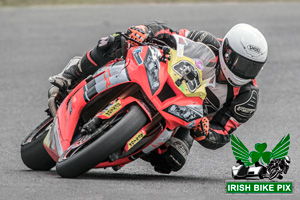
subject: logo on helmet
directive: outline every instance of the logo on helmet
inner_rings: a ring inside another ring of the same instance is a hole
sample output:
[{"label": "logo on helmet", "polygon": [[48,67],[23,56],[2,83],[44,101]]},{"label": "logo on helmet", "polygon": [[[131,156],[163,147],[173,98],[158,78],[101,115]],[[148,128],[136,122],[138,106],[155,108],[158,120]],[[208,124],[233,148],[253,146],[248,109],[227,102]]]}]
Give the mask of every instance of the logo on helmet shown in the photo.
[{"label": "logo on helmet", "polygon": [[256,53],[260,53],[261,51],[262,50],[258,47],[253,45],[248,45],[247,48],[251,51],[255,52]]}]

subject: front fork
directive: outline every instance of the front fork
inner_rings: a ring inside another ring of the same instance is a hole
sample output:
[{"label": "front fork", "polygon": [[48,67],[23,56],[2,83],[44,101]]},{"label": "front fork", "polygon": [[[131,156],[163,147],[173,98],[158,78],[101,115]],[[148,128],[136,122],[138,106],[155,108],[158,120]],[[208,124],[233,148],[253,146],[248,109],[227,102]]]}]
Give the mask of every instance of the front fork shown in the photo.
[{"label": "front fork", "polygon": [[95,116],[101,120],[106,120],[111,118],[118,114],[121,110],[127,107],[131,104],[138,104],[144,111],[147,115],[149,120],[147,124],[130,139],[127,142],[124,148],[121,152],[111,155],[109,161],[100,164],[96,166],[96,168],[107,167],[113,166],[114,169],[118,169],[128,163],[147,154],[156,149],[165,143],[172,135],[174,131],[169,130],[165,127],[163,125],[159,124],[162,120],[162,116],[158,113],[156,115],[152,116],[150,111],[146,104],[139,100],[131,96],[122,99],[120,97],[113,101],[104,109]]}]

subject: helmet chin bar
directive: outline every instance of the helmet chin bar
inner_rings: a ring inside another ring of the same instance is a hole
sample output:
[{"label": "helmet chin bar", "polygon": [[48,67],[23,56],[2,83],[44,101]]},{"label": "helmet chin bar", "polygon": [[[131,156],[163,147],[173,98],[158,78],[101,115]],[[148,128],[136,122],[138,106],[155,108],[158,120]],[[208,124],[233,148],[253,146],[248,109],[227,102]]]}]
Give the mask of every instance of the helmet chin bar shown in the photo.
[{"label": "helmet chin bar", "polygon": [[228,84],[229,82],[231,86],[232,85],[234,87],[240,87],[240,85],[236,85],[229,77],[228,79]]},{"label": "helmet chin bar", "polygon": [[226,74],[224,73],[225,78],[227,79],[228,83],[234,87],[240,87],[250,82],[252,80],[250,79],[242,79],[233,74],[231,71],[227,70],[228,72]]},{"label": "helmet chin bar", "polygon": [[[233,78],[234,77],[236,78],[232,79],[231,80],[231,76],[227,77],[225,76],[227,75],[224,75],[229,83],[234,87],[240,87],[244,85],[245,85],[251,81],[251,79],[241,79],[233,74],[234,73],[230,72]],[[232,80],[237,80],[240,82],[238,83],[235,81]]]},{"label": "helmet chin bar", "polygon": [[222,45],[220,48],[219,55],[220,70],[223,71],[218,73],[223,73],[223,74],[226,79],[228,83],[234,87],[240,87],[250,82],[252,80],[250,79],[243,79],[233,74],[226,65],[224,61],[224,59],[222,53],[222,49],[221,51]]},{"label": "helmet chin bar", "polygon": [[228,82],[225,76],[224,75],[223,70],[222,72],[221,68],[219,63],[216,67],[216,82],[222,84],[228,84]]}]

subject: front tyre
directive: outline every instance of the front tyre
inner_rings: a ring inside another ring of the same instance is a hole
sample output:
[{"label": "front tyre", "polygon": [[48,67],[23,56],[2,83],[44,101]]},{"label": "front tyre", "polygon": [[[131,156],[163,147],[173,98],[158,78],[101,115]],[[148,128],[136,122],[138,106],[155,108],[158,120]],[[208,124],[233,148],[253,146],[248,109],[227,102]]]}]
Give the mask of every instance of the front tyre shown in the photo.
[{"label": "front tyre", "polygon": [[279,173],[280,173],[278,169],[276,168],[272,168],[269,173],[269,180],[272,180],[276,178],[277,176],[278,178]]},{"label": "front tyre", "polygon": [[129,110],[119,121],[115,122],[111,122],[113,126],[107,130],[99,137],[95,139],[91,142],[81,142],[78,146],[78,142],[77,144],[72,146],[61,156],[56,165],[56,170],[59,175],[65,178],[74,178],[86,172],[100,163],[106,160],[112,154],[116,152],[122,148],[130,138],[131,138],[145,125],[147,121],[147,117],[143,110],[137,105],[133,105],[127,110]]},{"label": "front tyre", "polygon": [[53,119],[52,117],[49,117],[45,120],[30,133],[21,144],[21,157],[24,164],[29,168],[33,170],[37,170],[46,171],[50,170],[51,168],[55,166],[55,162],[53,160],[49,155],[44,147],[43,142],[48,132]]}]

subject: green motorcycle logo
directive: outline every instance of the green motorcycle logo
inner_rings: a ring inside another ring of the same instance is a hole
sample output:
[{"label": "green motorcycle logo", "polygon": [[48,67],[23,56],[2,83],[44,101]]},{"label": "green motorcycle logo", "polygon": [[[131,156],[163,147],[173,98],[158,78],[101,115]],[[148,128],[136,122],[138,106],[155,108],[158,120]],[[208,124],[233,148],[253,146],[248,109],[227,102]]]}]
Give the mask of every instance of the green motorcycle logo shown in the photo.
[{"label": "green motorcycle logo", "polygon": [[290,135],[284,136],[278,144],[273,148],[272,152],[268,151],[264,151],[268,148],[266,143],[256,143],[255,146],[255,150],[257,151],[253,151],[249,152],[249,151],[245,146],[239,139],[239,138],[235,136],[232,133],[231,138],[232,151],[236,159],[237,160],[241,160],[244,164],[246,166],[250,166],[258,162],[262,165],[266,164],[268,165],[269,164],[271,159],[284,159],[284,158],[288,153],[290,142]]}]

